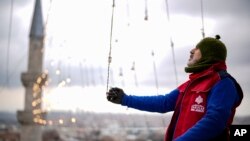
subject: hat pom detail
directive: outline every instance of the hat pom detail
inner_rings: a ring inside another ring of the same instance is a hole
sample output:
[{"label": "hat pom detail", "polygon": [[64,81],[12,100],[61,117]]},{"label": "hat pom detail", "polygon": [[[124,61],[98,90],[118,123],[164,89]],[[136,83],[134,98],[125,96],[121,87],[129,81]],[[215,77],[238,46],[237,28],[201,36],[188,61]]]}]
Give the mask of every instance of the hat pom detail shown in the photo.
[{"label": "hat pom detail", "polygon": [[219,39],[221,38],[220,35],[216,35],[215,38],[216,39],[220,40]]}]

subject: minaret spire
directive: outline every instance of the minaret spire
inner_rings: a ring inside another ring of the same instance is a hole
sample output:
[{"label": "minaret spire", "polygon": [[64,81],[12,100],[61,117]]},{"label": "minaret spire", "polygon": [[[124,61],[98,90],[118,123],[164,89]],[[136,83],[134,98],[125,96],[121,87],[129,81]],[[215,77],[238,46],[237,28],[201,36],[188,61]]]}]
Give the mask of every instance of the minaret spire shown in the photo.
[{"label": "minaret spire", "polygon": [[33,15],[32,23],[30,31],[30,35],[31,39],[32,37],[37,38],[43,38],[44,36],[44,25],[43,20],[42,9],[41,2],[40,0],[36,0],[35,3],[35,7]]},{"label": "minaret spire", "polygon": [[42,111],[42,88],[47,80],[47,74],[43,73],[43,64],[44,42],[44,26],[42,12],[41,0],[35,0],[35,6],[30,30],[29,39],[28,67],[27,72],[23,72],[21,75],[21,80],[23,85],[25,89],[25,95],[24,110],[17,112],[17,116],[18,120],[21,125],[21,141],[42,141],[41,137],[42,129],[39,125],[44,123],[46,113]]}]

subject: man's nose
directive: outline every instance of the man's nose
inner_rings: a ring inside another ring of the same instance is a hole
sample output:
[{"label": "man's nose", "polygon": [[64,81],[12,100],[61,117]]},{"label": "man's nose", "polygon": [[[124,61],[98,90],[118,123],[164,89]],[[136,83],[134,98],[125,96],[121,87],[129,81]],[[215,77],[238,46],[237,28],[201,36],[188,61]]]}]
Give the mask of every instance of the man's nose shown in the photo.
[{"label": "man's nose", "polygon": [[195,49],[194,47],[191,51],[190,49],[190,54],[194,54]]}]

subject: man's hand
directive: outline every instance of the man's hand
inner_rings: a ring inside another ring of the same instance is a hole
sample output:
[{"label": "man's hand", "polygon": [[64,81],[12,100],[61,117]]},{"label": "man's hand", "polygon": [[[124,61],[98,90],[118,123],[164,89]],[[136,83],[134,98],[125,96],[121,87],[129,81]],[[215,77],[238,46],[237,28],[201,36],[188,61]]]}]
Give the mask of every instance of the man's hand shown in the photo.
[{"label": "man's hand", "polygon": [[120,104],[122,103],[122,99],[125,94],[123,90],[119,88],[115,87],[116,88],[111,88],[106,94],[107,96],[107,100],[113,103]]}]

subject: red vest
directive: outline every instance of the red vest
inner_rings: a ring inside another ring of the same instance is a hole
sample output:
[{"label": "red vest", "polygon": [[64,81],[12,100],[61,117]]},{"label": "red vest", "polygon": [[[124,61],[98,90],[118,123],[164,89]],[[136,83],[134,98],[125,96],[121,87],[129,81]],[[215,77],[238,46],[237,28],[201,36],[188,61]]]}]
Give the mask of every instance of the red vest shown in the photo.
[{"label": "red vest", "polygon": [[[216,83],[220,80],[220,76],[218,73],[219,70],[225,70],[227,66],[223,63],[219,63],[214,65],[208,69],[200,73],[196,73],[189,76],[190,80],[189,80],[178,87],[180,93],[177,100],[174,113],[169,126],[165,137],[165,141],[170,141],[175,138],[183,134],[205,115],[207,108],[206,110],[207,101],[207,97],[210,90],[214,85]],[[229,124],[231,124],[235,109],[234,109],[230,119]]]}]

